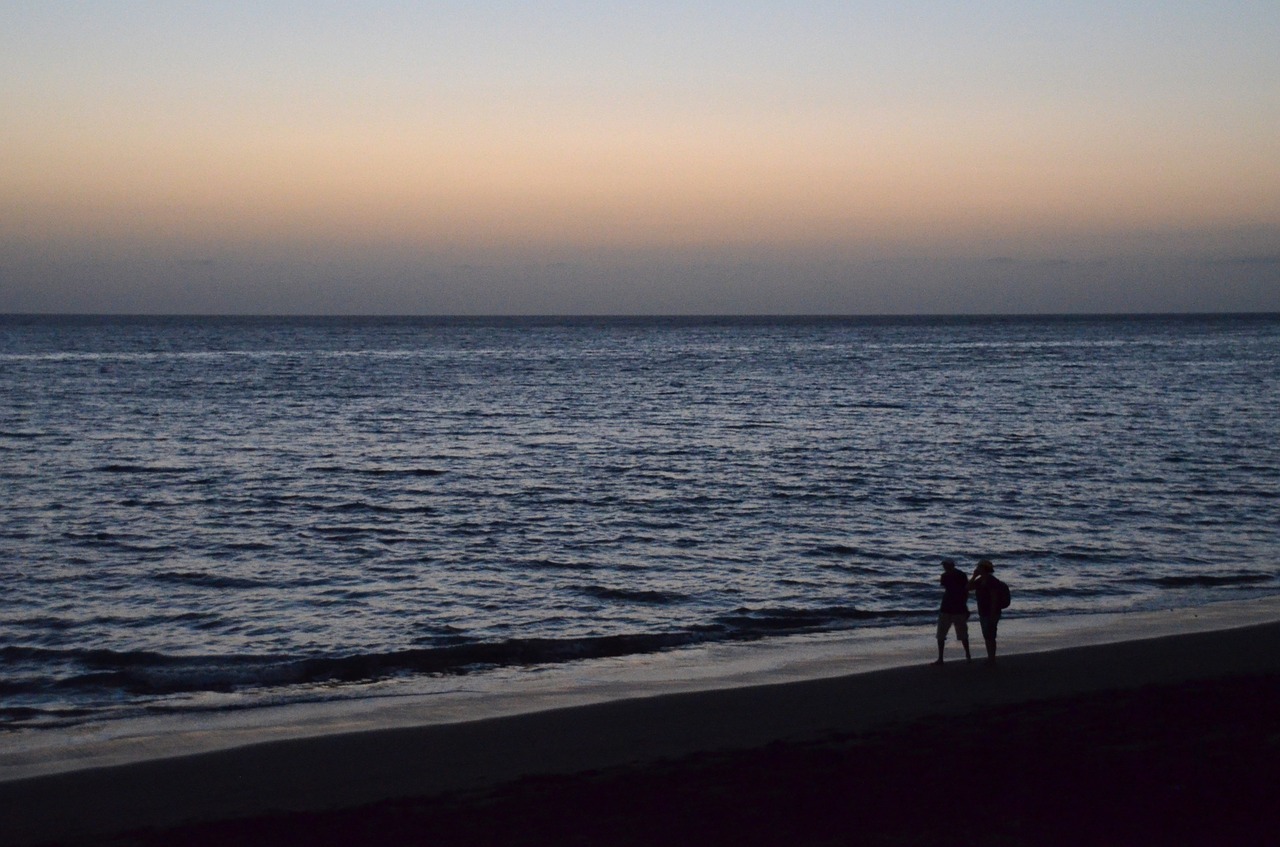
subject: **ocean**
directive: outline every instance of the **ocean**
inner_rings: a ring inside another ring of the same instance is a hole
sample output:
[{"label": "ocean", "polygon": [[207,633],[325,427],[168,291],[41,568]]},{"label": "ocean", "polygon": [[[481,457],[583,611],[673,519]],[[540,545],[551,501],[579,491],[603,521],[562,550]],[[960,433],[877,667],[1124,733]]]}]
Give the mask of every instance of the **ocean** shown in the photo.
[{"label": "ocean", "polygon": [[145,715],[360,697],[385,680],[482,675],[726,642],[764,642],[792,635],[918,624],[930,659],[940,560],[990,558],[1014,593],[1006,619],[1153,610],[1280,594],[1280,315],[1215,316],[820,318],[481,318],[0,317],[0,730],[30,732]]}]

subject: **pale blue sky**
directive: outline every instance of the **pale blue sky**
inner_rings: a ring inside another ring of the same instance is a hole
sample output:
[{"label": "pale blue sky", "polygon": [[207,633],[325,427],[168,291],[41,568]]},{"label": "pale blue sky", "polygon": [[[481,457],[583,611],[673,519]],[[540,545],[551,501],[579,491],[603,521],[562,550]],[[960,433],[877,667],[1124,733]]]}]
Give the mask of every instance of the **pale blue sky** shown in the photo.
[{"label": "pale blue sky", "polygon": [[1071,311],[1280,309],[1280,8],[1276,3],[908,2],[564,3],[6,2],[0,13],[0,311],[679,312]]}]

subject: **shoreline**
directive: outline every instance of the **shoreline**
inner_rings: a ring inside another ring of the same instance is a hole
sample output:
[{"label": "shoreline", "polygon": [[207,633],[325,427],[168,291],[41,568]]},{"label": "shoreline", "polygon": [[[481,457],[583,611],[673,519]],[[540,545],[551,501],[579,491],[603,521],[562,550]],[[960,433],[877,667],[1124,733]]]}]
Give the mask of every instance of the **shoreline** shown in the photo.
[{"label": "shoreline", "polygon": [[[758,641],[712,643],[678,650],[456,676],[394,680],[363,687],[363,693],[326,701],[267,705],[101,720],[64,728],[20,730],[0,736],[0,783],[66,772],[194,755],[250,745],[333,735],[459,723],[624,700],[839,677],[925,664],[935,657],[932,619],[924,624],[786,636]],[[1009,617],[1002,621],[1001,652],[1005,656],[1212,630],[1280,620],[1280,595],[1158,610],[1047,617]],[[970,626],[974,657],[985,655],[975,619]],[[959,646],[951,639],[946,650],[949,662],[959,655]]]},{"label": "shoreline", "polygon": [[[356,807],[387,800],[489,788],[534,775],[571,774],[623,766],[639,766],[701,753],[741,750],[858,732],[930,716],[956,715],[1064,697],[1254,674],[1280,675],[1280,623],[1276,597],[1184,611],[1200,623],[1171,620],[1170,624],[1203,630],[1141,638],[1122,625],[1119,640],[1108,640],[1096,631],[1079,637],[1075,646],[1048,650],[1053,636],[1028,625],[1022,650],[1011,649],[993,669],[979,661],[931,667],[932,635],[913,627],[915,663],[841,675],[804,675],[805,669],[779,674],[769,683],[699,687],[454,721],[285,738],[165,757],[0,781],[0,819],[5,820],[5,843],[20,844],[82,838],[140,828],[258,816],[281,811],[301,812]],[[1016,618],[1001,633],[1012,649],[1019,640]],[[1228,625],[1247,607],[1248,626]]]}]

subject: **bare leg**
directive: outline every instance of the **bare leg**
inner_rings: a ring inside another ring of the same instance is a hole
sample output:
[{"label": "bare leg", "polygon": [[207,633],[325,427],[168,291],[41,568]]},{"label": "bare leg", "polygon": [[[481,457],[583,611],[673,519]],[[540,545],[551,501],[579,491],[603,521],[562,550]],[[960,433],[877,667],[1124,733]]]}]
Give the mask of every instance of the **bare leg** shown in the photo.
[{"label": "bare leg", "polygon": [[996,628],[999,618],[998,614],[989,618],[982,618],[982,632],[985,644],[987,656],[987,662],[990,664],[995,662],[997,649],[996,646]]}]

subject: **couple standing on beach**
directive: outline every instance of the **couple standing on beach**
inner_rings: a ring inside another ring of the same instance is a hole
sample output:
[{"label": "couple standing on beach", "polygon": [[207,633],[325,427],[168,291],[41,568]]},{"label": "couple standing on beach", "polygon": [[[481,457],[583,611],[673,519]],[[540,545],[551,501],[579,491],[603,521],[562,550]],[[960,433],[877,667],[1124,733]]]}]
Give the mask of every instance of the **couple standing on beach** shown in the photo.
[{"label": "couple standing on beach", "polygon": [[954,627],[957,638],[963,646],[967,661],[971,659],[967,625],[969,614],[967,599],[970,592],[975,593],[982,633],[986,647],[988,663],[995,663],[997,627],[1002,609],[1008,605],[1008,592],[1003,583],[994,576],[994,565],[987,559],[980,560],[970,578],[957,568],[952,559],[942,561],[943,573],[940,580],[944,593],[939,612],[937,632],[938,657],[933,665],[942,665],[945,641],[949,630]]}]

